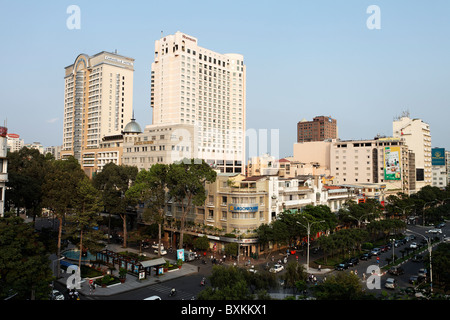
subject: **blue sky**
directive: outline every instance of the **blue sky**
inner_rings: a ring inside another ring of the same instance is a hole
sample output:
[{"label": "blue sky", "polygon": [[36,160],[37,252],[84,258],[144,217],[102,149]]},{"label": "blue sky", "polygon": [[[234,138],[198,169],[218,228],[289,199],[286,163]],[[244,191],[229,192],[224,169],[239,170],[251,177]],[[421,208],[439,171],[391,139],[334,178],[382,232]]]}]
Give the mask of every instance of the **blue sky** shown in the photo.
[{"label": "blue sky", "polygon": [[[0,82],[0,123],[6,120],[10,133],[17,133],[28,143],[39,141],[45,146],[62,145],[62,133],[64,90],[64,67],[71,65],[80,52],[92,55],[102,51],[115,51],[135,59],[134,88],[134,110],[137,121],[143,126],[151,124],[150,91],[150,70],[154,49],[154,41],[160,38],[162,30],[166,35],[181,31],[197,38],[200,46],[222,53],[239,53],[244,55],[247,71],[247,129],[279,130],[280,139],[279,156],[288,156],[293,154],[293,144],[296,140],[296,123],[304,118],[309,120],[318,115],[329,115],[338,120],[339,138],[344,139],[370,139],[378,134],[392,136],[392,119],[407,109],[413,118],[420,118],[430,124],[433,147],[450,148],[450,89],[450,1],[387,1],[373,0],[285,1],[212,1],[197,0],[185,1],[78,1],[9,1],[1,0],[0,31],[2,42],[0,57],[2,62]],[[371,5],[378,5],[381,11],[381,30],[369,30],[365,22],[370,16],[365,10]],[[78,5],[81,12],[80,30],[69,30],[66,25],[68,5]]]}]

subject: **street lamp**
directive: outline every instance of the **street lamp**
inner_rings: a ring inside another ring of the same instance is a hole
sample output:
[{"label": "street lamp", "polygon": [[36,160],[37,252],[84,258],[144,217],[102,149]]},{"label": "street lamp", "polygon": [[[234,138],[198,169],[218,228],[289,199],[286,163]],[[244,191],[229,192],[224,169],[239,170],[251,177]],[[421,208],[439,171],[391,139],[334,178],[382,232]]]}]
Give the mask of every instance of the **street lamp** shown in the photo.
[{"label": "street lamp", "polygon": [[300,216],[305,219],[307,223],[307,226],[304,225],[298,221],[295,221],[302,226],[307,229],[307,270],[305,271],[309,272],[309,254],[310,240],[309,242],[310,236],[310,230],[312,225],[316,223],[321,223],[326,221],[323,220],[319,221],[309,222],[304,216]]},{"label": "street lamp", "polygon": [[395,207],[400,209],[401,211],[402,209],[403,214],[402,212],[402,216],[405,216],[405,213],[407,208],[415,206],[416,205],[411,205],[407,206],[403,208],[399,207],[400,206],[395,206]]},{"label": "street lamp", "polygon": [[352,218],[358,221],[358,228],[360,228],[361,222],[364,216],[365,217],[370,215],[373,213],[366,213],[368,214],[363,214],[359,219],[351,215],[348,215],[348,217]]},{"label": "street lamp", "polygon": [[431,239],[421,234],[408,229],[406,229],[406,231],[414,233],[423,237],[427,242],[429,254],[430,272],[430,290],[431,294],[433,293],[433,289],[432,282],[433,284],[432,275],[432,250]]},{"label": "street lamp", "polygon": [[395,256],[394,253],[395,243],[395,239],[390,239],[392,243],[392,252],[393,250],[392,255],[392,265],[394,265],[395,258],[393,257]]}]

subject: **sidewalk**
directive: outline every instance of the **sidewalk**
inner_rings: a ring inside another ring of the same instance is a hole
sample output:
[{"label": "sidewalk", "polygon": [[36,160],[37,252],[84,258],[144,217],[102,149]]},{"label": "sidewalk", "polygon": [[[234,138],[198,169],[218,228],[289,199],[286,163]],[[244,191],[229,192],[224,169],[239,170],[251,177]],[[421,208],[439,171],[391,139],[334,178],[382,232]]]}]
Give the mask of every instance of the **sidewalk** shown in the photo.
[{"label": "sidewalk", "polygon": [[[82,279],[81,284],[81,288],[76,290],[81,294],[89,297],[102,296],[110,296],[134,290],[173,279],[198,272],[198,267],[187,262],[182,265],[181,269],[177,269],[157,276],[153,274],[151,276],[147,276],[147,279],[139,280],[138,277],[128,274],[125,282],[113,285],[103,288],[99,286],[91,293],[89,283],[87,279]],[[68,280],[71,275],[66,273],[62,273],[61,278],[57,280],[62,285],[66,286]],[[120,245],[108,244],[106,249],[117,252],[125,250]],[[131,248],[126,248],[127,251],[132,252],[139,253],[138,251]],[[118,270],[113,271],[113,275],[118,276]],[[164,259],[174,262],[172,259],[166,258]]]}]

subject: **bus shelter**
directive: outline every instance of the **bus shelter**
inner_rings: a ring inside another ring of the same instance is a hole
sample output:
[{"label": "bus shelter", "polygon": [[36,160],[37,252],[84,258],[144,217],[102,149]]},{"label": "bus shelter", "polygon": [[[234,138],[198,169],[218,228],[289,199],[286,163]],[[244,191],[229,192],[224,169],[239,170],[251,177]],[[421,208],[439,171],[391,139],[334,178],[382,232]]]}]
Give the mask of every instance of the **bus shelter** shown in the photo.
[{"label": "bus shelter", "polygon": [[101,261],[107,265],[117,266],[126,270],[136,275],[141,279],[151,275],[152,267],[155,271],[155,275],[163,274],[163,267],[166,263],[166,260],[164,258],[160,258],[142,261],[126,256],[122,255],[110,250],[105,249],[97,253],[97,260]]}]

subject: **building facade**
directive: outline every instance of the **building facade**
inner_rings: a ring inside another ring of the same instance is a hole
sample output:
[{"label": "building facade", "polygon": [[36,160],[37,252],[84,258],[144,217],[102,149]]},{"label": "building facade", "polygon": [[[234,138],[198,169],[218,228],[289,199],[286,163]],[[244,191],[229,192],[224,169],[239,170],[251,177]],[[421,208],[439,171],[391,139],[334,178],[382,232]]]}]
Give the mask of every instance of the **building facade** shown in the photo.
[{"label": "building facade", "polygon": [[432,148],[432,186],[435,187],[444,188],[448,185],[447,167],[447,163],[446,150],[443,148]]},{"label": "building facade", "polygon": [[7,136],[7,145],[10,152],[14,152],[18,151],[24,147],[25,145],[25,144],[23,139],[20,139],[20,137],[18,134],[8,133]]},{"label": "building facade", "polygon": [[329,116],[317,116],[311,121],[307,121],[304,119],[297,124],[297,142],[301,142],[322,141],[329,139],[337,139],[338,137],[337,121]]},{"label": "building facade", "polygon": [[[192,207],[186,218],[186,233],[195,237],[208,236],[211,248],[220,252],[227,243],[236,242],[240,244],[241,250],[240,254],[246,256],[259,255],[265,249],[259,245],[255,230],[262,224],[270,224],[283,212],[297,212],[309,205],[328,205],[332,211],[336,211],[343,206],[346,201],[357,201],[363,187],[347,186],[328,188],[323,185],[322,176],[300,176],[293,178],[281,178],[277,176],[257,176],[249,177],[236,173],[218,173],[215,183],[206,183],[206,191],[207,197],[204,205]],[[178,230],[175,226],[181,217],[182,207],[180,203],[170,202],[165,207],[166,218],[169,222],[165,226],[165,239],[175,245]],[[230,237],[231,233],[236,237]]]},{"label": "building facade", "polygon": [[[103,51],[92,56],[81,54],[76,58],[74,63],[65,68],[65,90],[63,136],[63,144],[61,154],[61,159],[72,155],[81,163],[83,168],[88,175],[92,175],[92,161],[96,159],[96,149],[99,149],[106,136],[117,136],[121,134],[124,127],[132,117],[134,59],[113,53]],[[90,165],[85,167],[82,163]]]},{"label": "building facade", "polygon": [[221,54],[199,46],[196,38],[177,31],[174,35],[165,36],[155,42],[155,53],[151,71],[151,106],[153,110],[153,125],[168,124],[189,124],[195,126],[195,144],[198,157],[215,166],[222,172],[233,173],[243,173],[245,160],[246,89],[246,69],[243,56],[239,54]]},{"label": "building facade", "polygon": [[133,122],[128,125],[126,130],[124,131],[123,156],[122,162],[124,165],[135,166],[140,170],[144,169],[147,170],[154,164],[158,163],[163,164],[170,164],[176,161],[180,161],[186,158],[197,158],[196,149],[194,142],[194,126],[191,124],[157,124],[147,125],[143,132],[138,124]]},{"label": "building facade", "polygon": [[332,143],[330,151],[330,167],[331,173],[337,185],[347,184],[364,183],[385,184],[387,192],[402,192],[408,194],[415,191],[415,180],[411,180],[410,170],[414,170],[414,164],[410,160],[410,151],[401,138],[377,138],[370,140],[353,140],[343,141],[339,140]]},{"label": "building facade", "polygon": [[404,142],[415,155],[416,185],[417,191],[427,185],[431,185],[432,183],[431,139],[430,126],[420,119],[412,119],[405,115],[398,118],[393,121],[393,137],[404,139]]},{"label": "building facade", "polygon": [[6,183],[8,182],[8,178],[7,167],[8,162],[7,155],[8,150],[7,137],[7,127],[0,127],[0,217],[4,217],[5,197]]}]

